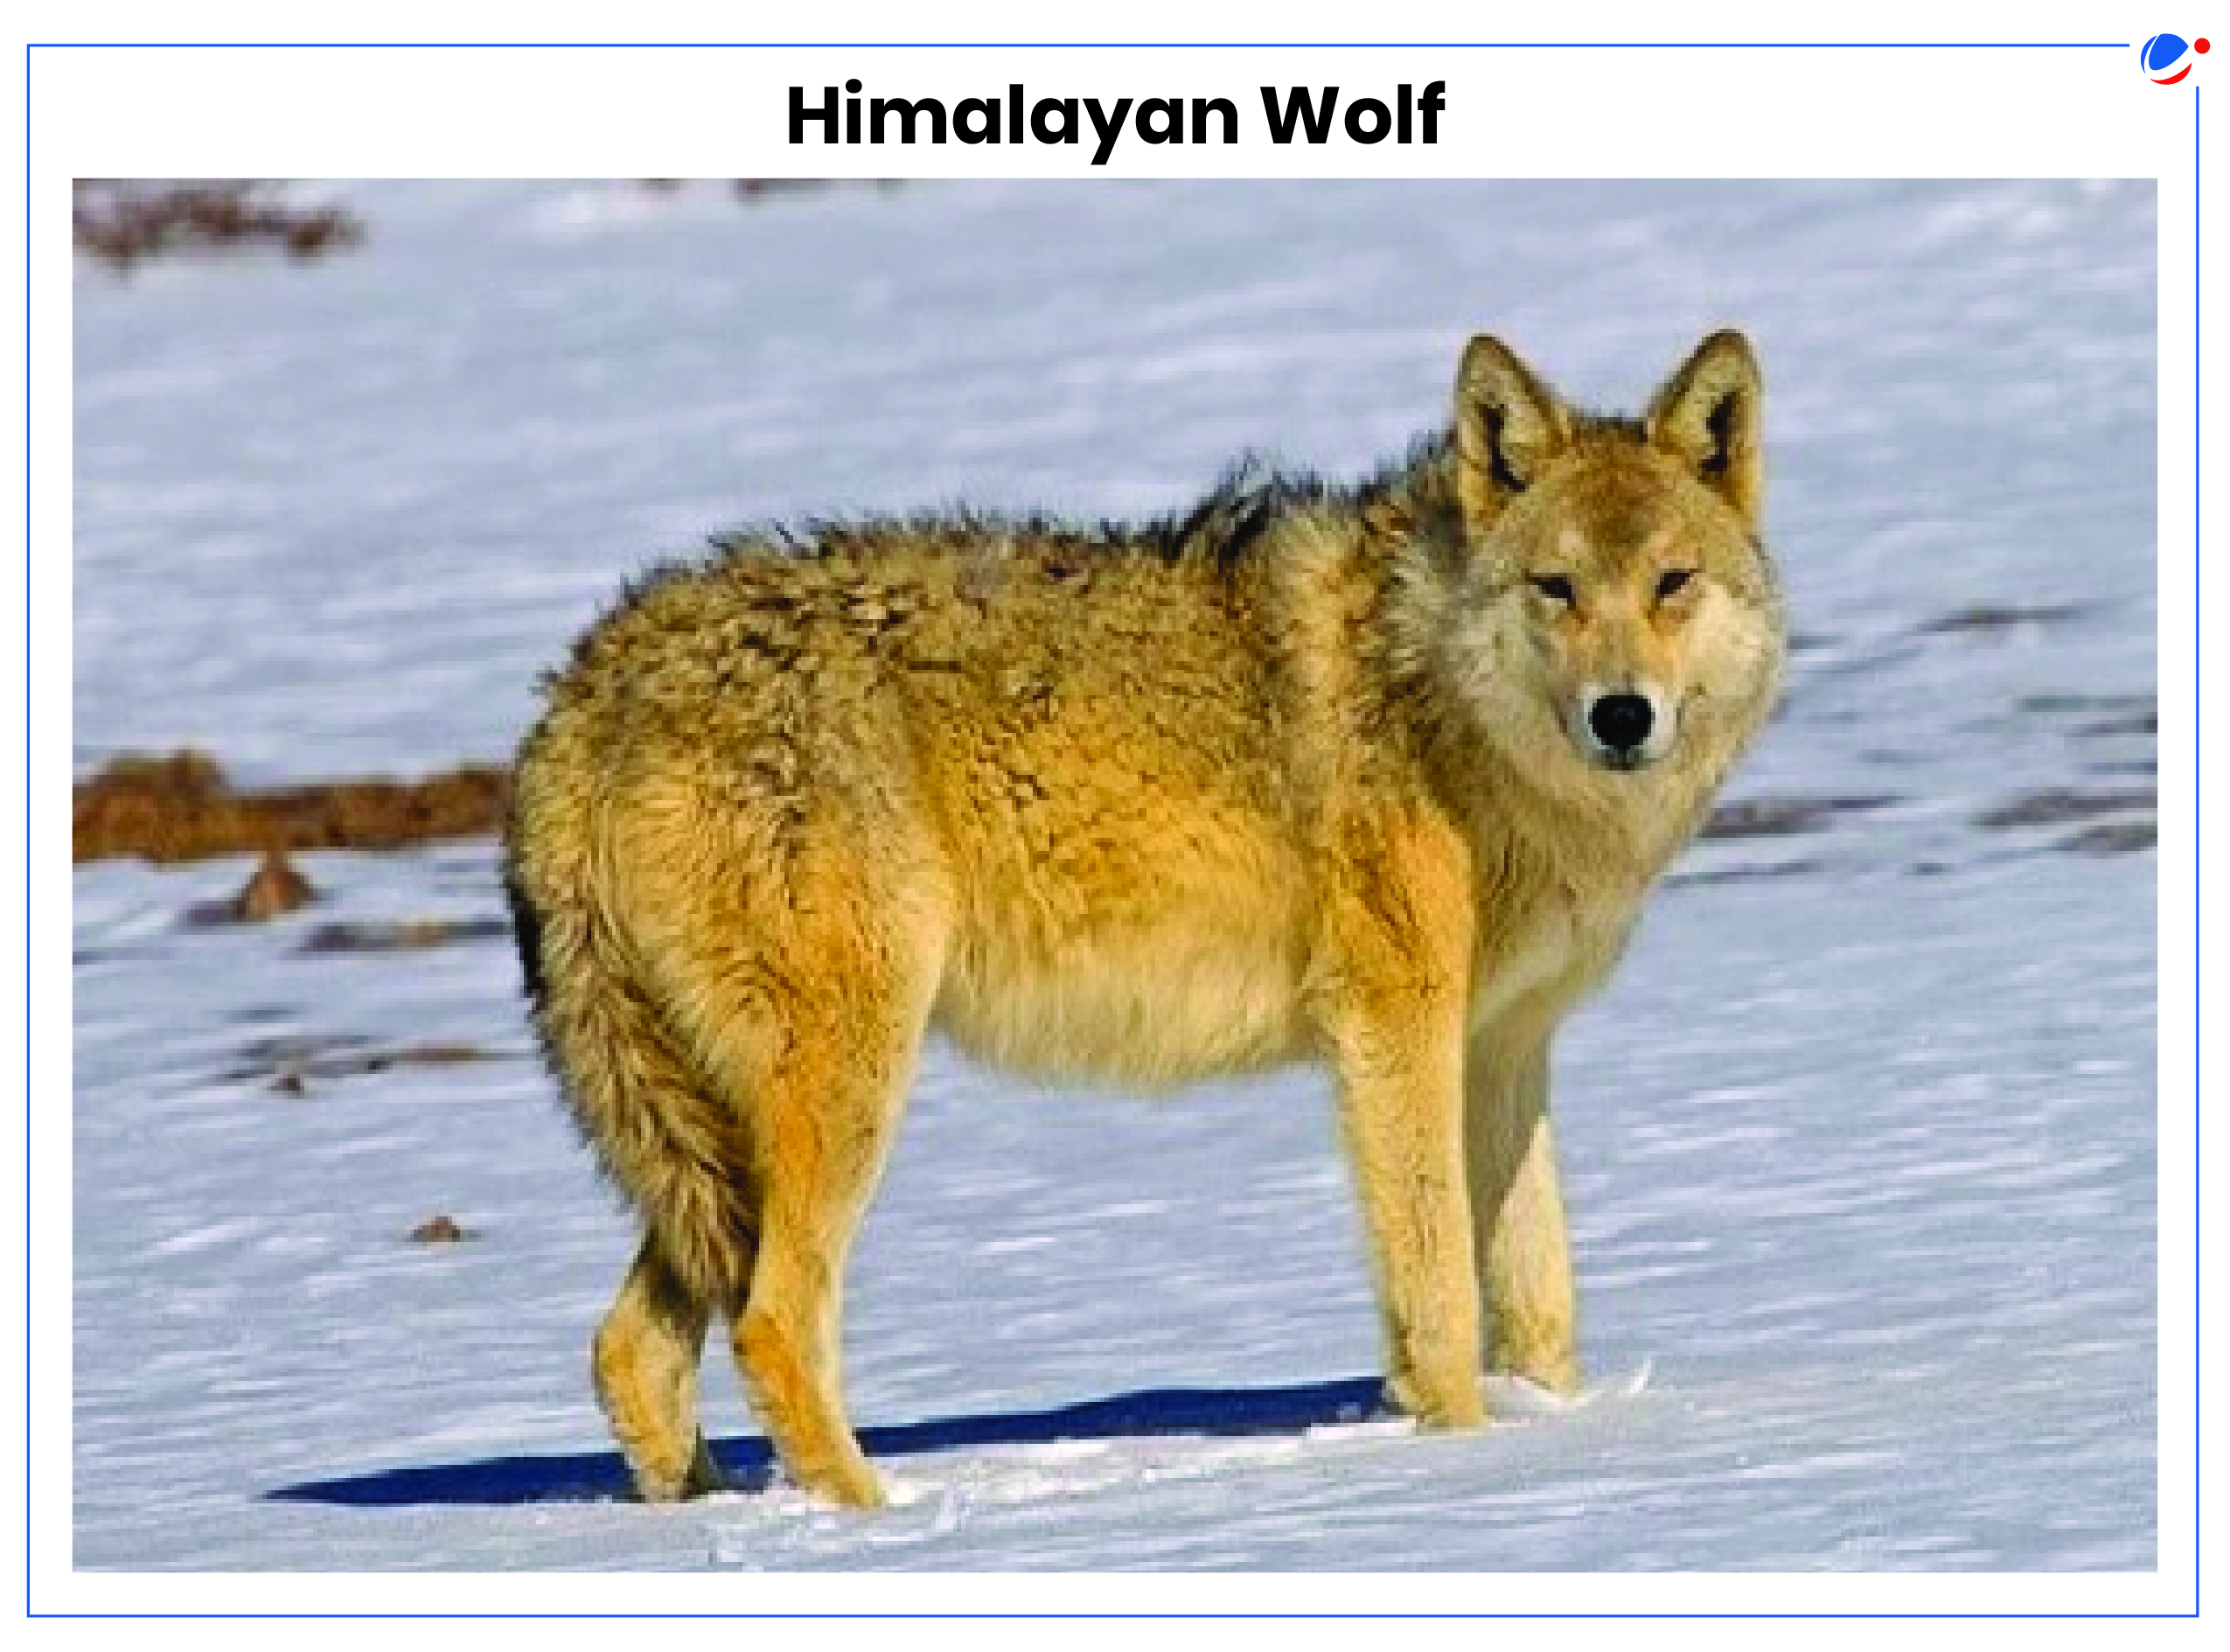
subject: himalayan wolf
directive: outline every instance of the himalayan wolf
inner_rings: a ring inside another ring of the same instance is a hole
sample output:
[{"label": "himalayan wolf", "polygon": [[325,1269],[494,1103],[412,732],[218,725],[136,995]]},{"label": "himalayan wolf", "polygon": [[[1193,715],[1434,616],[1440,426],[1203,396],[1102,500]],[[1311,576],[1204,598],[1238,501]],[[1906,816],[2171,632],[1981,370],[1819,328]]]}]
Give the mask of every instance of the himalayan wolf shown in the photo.
[{"label": "himalayan wolf", "polygon": [[1547,1105],[1551,1038],[1563,1014],[1613,966],[1641,902],[1777,698],[1785,637],[1774,578],[1761,542],[1760,378],[1743,336],[1707,337],[1634,420],[1576,411],[1494,337],[1462,351],[1449,427],[1359,485],[1237,473],[1186,514],[1134,527],[958,514],[756,533],[642,580],[575,645],[519,757],[505,868],[538,1029],[584,1136],[641,1218],[640,1250],[592,1345],[592,1380],[645,1499],[680,1498],[721,1483],[697,1421],[697,1377],[707,1324],[721,1318],[758,1414],[796,1482],[849,1505],[882,1500],[841,1398],[840,1296],[848,1249],[882,1169],[927,1031],[1021,1072],[1151,1089],[1301,1059],[1329,1063],[1379,1293],[1389,1401],[1432,1430],[1480,1426],[1488,1362],[1563,1391],[1578,1382],[1571,1266]]}]

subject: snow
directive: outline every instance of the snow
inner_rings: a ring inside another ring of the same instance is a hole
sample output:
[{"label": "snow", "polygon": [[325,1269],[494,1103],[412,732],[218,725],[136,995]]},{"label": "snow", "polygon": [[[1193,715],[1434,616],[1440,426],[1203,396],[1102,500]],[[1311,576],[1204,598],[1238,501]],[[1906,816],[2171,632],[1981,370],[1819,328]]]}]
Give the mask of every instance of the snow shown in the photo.
[{"label": "snow", "polygon": [[[610,185],[335,185],[369,239],[321,264],[178,263],[76,285],[73,740],[80,773],[122,750],[202,745],[246,783],[425,770],[508,755],[541,671],[629,573],[742,520],[955,502],[1126,515],[1183,503],[1244,447],[1337,474],[1365,469],[1437,421],[1462,338],[1491,327],[1580,401],[1631,407],[1709,326],[1747,328],[1767,371],[1772,530],[1800,640],[1787,709],[1735,779],[1732,797],[1859,800],[1808,832],[1704,843],[1679,863],[1615,980],[1558,1043],[1558,1108],[1594,1396],[1574,1407],[1509,1391],[1485,1435],[1430,1439],[1369,1415],[1376,1327],[1324,1079],[1300,1070],[1157,1104],[1027,1088],[934,1047],[854,1265],[847,1338],[853,1409],[901,1502],[872,1519],[835,1513],[777,1483],[667,1509],[623,1502],[584,1356],[631,1245],[535,1063],[503,939],[360,955],[302,951],[317,924],[498,917],[491,845],[302,858],[322,903],[257,929],[189,928],[185,910],[243,881],[247,861],[82,866],[74,874],[74,1562],[124,1569],[2144,1569],[2156,1565],[2156,858],[2066,847],[2083,829],[2146,810],[1992,828],[1978,818],[2043,791],[2148,791],[2155,754],[2154,200],[2150,184],[1106,184],[857,186],[743,204],[709,186],[652,197]],[[716,1335],[706,1377],[707,1425],[740,1469],[765,1455]],[[453,1065],[339,1059],[443,1044],[485,1056]],[[322,1053],[299,1097],[271,1085],[285,1050]],[[404,1237],[436,1211],[469,1230],[455,1245]]]}]

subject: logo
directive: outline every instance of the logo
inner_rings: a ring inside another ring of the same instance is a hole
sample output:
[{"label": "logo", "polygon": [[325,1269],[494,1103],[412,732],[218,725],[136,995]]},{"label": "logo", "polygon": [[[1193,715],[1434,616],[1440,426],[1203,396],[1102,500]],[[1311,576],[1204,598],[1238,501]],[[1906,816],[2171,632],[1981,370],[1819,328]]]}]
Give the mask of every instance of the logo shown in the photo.
[{"label": "logo", "polygon": [[2159,33],[2146,40],[2141,49],[2141,66],[2157,85],[2173,85],[2185,78],[2195,65],[2197,57],[2209,52],[2211,44],[2204,36],[2188,43],[2174,33]]}]

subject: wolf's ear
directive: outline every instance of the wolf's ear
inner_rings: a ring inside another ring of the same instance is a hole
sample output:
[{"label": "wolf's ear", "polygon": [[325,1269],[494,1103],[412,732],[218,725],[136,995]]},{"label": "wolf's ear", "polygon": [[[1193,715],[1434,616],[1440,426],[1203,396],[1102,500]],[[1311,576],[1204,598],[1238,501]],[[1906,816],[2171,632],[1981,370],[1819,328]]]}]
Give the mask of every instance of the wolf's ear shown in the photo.
[{"label": "wolf's ear", "polygon": [[1510,498],[1530,484],[1570,436],[1569,416],[1552,392],[1499,338],[1482,334],[1471,339],[1462,357],[1457,380],[1455,423],[1458,497],[1466,519],[1479,526],[1493,519]]},{"label": "wolf's ear", "polygon": [[1704,484],[1721,494],[1753,530],[1759,524],[1762,507],[1761,379],[1748,340],[1740,332],[1724,329],[1707,337],[1652,400],[1645,421],[1649,442],[1688,466]]}]

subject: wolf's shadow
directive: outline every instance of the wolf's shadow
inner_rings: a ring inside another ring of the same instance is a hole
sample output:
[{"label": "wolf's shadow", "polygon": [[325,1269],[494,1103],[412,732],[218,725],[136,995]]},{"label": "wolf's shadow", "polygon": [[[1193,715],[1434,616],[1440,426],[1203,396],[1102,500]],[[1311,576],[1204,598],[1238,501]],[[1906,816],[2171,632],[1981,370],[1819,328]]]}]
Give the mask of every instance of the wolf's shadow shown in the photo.
[{"label": "wolf's shadow", "polygon": [[[1311,1427],[1361,1420],[1380,1412],[1382,1384],[1376,1377],[1272,1388],[1146,1390],[1033,1412],[985,1413],[861,1430],[861,1445],[872,1457],[899,1457],[958,1448],[1123,1438],[1176,1436],[1240,1437],[1299,1433]],[[503,1457],[399,1468],[277,1488],[265,1494],[270,1499],[349,1506],[491,1505],[627,1498],[631,1494],[628,1474],[617,1453],[605,1452]],[[736,1437],[709,1442],[714,1455],[736,1489],[763,1488],[771,1474],[771,1451],[763,1438]]]}]

